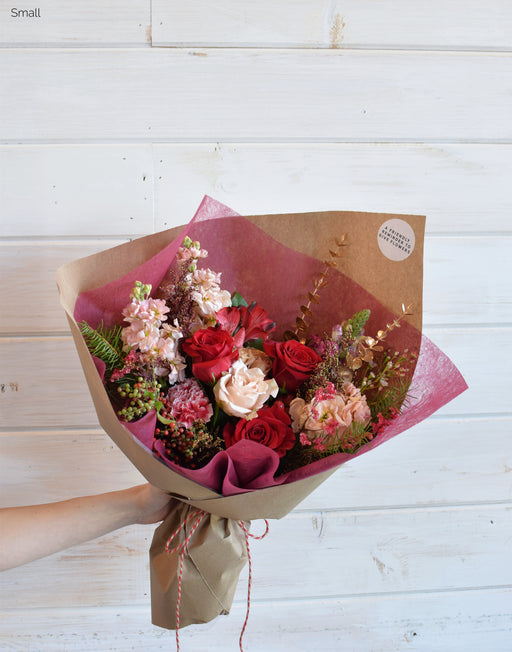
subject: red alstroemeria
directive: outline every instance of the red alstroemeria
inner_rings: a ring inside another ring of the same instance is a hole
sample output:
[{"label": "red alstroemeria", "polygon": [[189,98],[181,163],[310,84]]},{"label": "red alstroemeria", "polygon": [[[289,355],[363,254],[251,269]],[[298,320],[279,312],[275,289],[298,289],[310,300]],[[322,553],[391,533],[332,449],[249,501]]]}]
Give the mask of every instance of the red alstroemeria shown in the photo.
[{"label": "red alstroemeria", "polygon": [[265,341],[275,329],[276,325],[268,316],[267,312],[254,301],[248,306],[228,307],[222,309],[216,313],[217,322],[221,325],[222,328],[234,336],[244,330],[244,342],[261,338]]}]

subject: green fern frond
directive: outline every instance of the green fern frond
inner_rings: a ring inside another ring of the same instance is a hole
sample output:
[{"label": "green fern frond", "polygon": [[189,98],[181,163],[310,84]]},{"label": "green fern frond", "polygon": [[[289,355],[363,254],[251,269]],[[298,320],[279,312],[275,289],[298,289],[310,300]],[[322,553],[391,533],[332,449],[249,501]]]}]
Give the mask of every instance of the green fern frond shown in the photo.
[{"label": "green fern frond", "polygon": [[117,326],[110,328],[105,328],[102,321],[96,330],[94,329],[85,322],[81,322],[79,325],[81,332],[91,354],[100,359],[105,363],[107,373],[110,375],[114,369],[124,367],[124,359],[122,351],[122,342],[121,338],[122,326]]},{"label": "green fern frond", "polygon": [[372,401],[370,407],[373,419],[380,413],[385,416],[388,413],[389,409],[393,407],[400,411],[407,399],[411,398],[409,394],[410,380],[400,382],[396,385],[386,387],[381,393],[380,391],[376,400]]}]

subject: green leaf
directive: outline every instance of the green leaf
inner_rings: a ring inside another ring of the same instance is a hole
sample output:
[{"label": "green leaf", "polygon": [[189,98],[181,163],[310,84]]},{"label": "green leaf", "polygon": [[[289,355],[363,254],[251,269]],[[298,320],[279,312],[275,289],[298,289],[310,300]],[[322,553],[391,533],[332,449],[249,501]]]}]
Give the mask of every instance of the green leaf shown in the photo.
[{"label": "green leaf", "polygon": [[352,318],[347,321],[347,326],[350,325],[352,329],[352,335],[354,338],[359,336],[363,330],[370,316],[370,310],[365,309],[356,313]]},{"label": "green leaf", "polygon": [[248,304],[244,298],[237,292],[235,292],[232,296],[232,306],[234,307],[238,307],[243,306],[248,307]]},{"label": "green leaf", "polygon": [[173,418],[169,419],[164,417],[158,412],[157,413],[157,417],[158,421],[165,425],[169,425],[170,423],[174,422],[174,419]]}]

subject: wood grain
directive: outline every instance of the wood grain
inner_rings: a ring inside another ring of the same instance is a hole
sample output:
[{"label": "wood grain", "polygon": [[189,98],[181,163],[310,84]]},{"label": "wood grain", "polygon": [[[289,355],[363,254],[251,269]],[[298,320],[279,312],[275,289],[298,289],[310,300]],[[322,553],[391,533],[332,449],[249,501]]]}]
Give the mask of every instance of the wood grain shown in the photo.
[{"label": "wood grain", "polygon": [[206,0],[184,3],[174,0],[152,0],[153,46],[305,47],[359,48],[448,49],[511,49],[510,28],[512,21],[511,7],[503,0],[491,0],[484,5],[477,0],[453,0],[449,3],[436,0],[426,3],[395,0],[376,3],[371,0],[301,0],[282,0],[278,3],[266,0],[255,3],[248,0],[225,0],[213,3]]},{"label": "wood grain", "polygon": [[2,208],[0,235],[7,237],[34,237],[103,236],[142,235],[153,230],[153,165],[151,147],[118,145],[98,147],[82,146],[0,146],[0,197]]},{"label": "wood grain", "polygon": [[[508,171],[512,165],[512,147],[508,145],[421,143],[310,143],[279,144],[263,143],[196,143],[155,145],[155,179],[156,225],[157,231],[172,225],[175,215],[186,222],[194,212],[202,195],[208,194],[243,214],[258,214],[334,210],[369,211],[427,215],[426,232],[449,234],[500,232],[510,232],[510,193],[508,189]],[[176,185],[188,188],[186,193],[175,192]]]},{"label": "wood grain", "polygon": [[0,59],[0,77],[3,81],[4,99],[0,108],[0,142],[139,141],[271,141],[275,142],[354,141],[512,141],[512,125],[509,119],[512,99],[504,82],[512,73],[512,54],[335,50],[244,50],[214,49],[198,52],[182,49],[111,49],[101,50],[88,49],[6,49]]},{"label": "wood grain", "polygon": [[[244,642],[247,648],[264,649],[270,652],[306,652],[317,647],[328,652],[337,652],[344,648],[361,652],[468,652],[468,631],[472,648],[486,650],[490,640],[494,652],[509,652],[511,618],[503,609],[511,600],[511,589],[482,589],[465,591],[422,593],[325,599],[319,598],[302,601],[253,601]],[[99,643],[105,650],[125,650],[142,647],[149,652],[173,648],[174,633],[150,625],[150,615],[148,607],[103,607],[82,609],[63,608],[56,610],[42,608],[34,610],[14,609],[1,612],[2,626],[0,641],[6,648],[45,652],[97,652]],[[231,614],[206,625],[191,626],[180,632],[181,647],[199,652],[224,652],[235,648],[245,615],[245,605],[243,599],[233,605]],[[30,620],[31,626],[20,628],[19,623]]]},{"label": "wood grain", "polygon": [[337,209],[415,214],[421,212],[427,216],[426,233],[459,234],[463,233],[510,232],[508,174],[512,161],[512,145],[364,143],[273,144],[269,143],[176,143],[151,145],[78,145],[0,146],[0,197],[3,211],[0,226],[0,235],[10,237],[32,237],[140,235],[188,222],[206,193],[244,214],[312,211]]},{"label": "wood grain", "polygon": [[123,240],[106,240],[62,241],[18,240],[8,241],[0,245],[0,257],[4,266],[4,278],[6,282],[6,307],[0,314],[0,332],[6,334],[69,334],[69,327],[64,310],[60,304],[58,290],[56,283],[56,272],[58,267],[77,259],[120,244]]}]

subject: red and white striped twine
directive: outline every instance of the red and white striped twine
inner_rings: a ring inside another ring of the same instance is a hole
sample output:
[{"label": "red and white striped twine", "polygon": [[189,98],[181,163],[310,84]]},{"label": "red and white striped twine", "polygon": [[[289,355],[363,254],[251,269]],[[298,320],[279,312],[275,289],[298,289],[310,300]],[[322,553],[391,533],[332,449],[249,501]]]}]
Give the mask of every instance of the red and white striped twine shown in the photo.
[{"label": "red and white striped twine", "polygon": [[[190,513],[169,538],[166,544],[165,549],[167,553],[171,554],[179,552],[178,575],[178,597],[176,607],[176,646],[177,652],[180,651],[179,635],[180,613],[180,608],[182,596],[182,587],[183,565],[185,557],[188,552],[188,545],[203,519],[207,516],[207,512],[199,510]],[[240,652],[243,652],[243,638],[247,625],[249,617],[252,582],[252,562],[249,543],[249,537],[258,540],[262,539],[269,533],[269,522],[265,519],[266,530],[261,536],[252,535],[243,521],[238,521],[237,523],[244,533],[248,562],[248,582],[246,615],[239,639]],[[184,541],[172,548],[171,545],[182,530],[185,531],[186,526],[190,521],[192,524]]]}]

